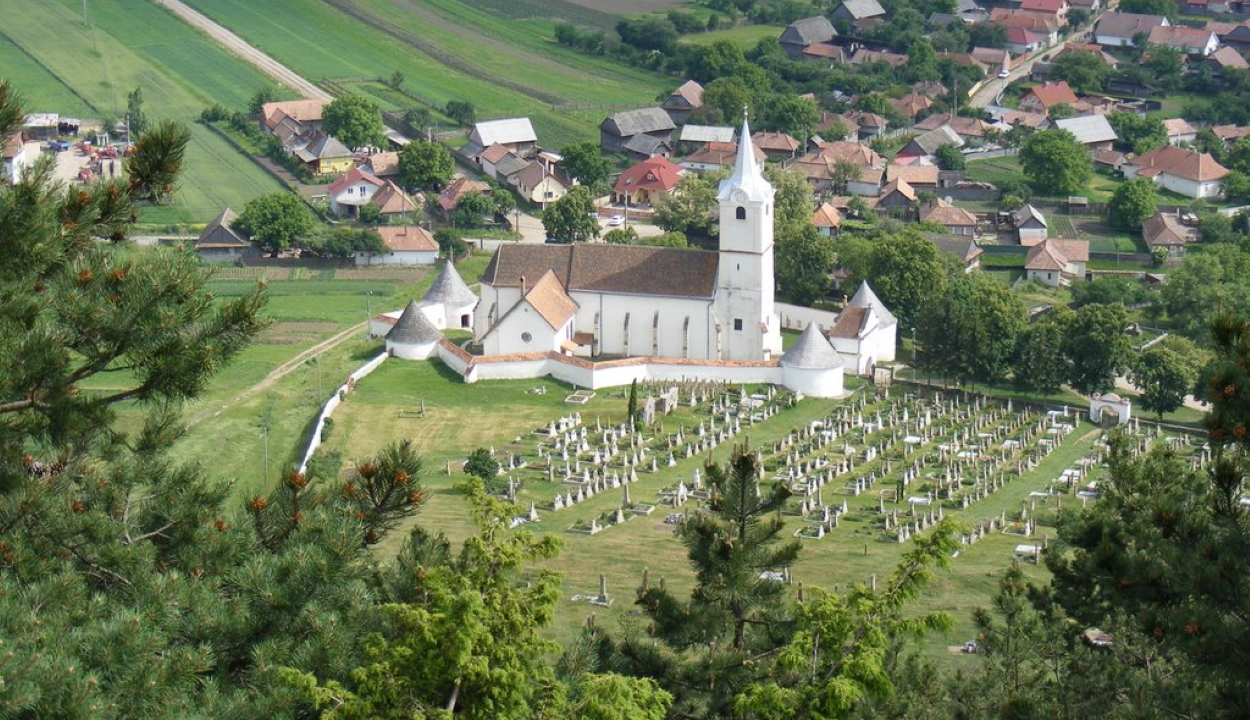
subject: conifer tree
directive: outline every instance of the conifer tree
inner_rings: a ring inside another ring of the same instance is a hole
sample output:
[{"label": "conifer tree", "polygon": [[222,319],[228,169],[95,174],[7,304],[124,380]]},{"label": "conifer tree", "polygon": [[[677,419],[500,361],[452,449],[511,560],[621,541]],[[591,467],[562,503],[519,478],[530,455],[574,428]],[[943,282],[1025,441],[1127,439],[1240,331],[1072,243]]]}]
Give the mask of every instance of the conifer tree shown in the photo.
[{"label": "conifer tree", "polygon": [[631,674],[653,678],[676,697],[671,716],[695,718],[733,718],[732,699],[758,677],[759,667],[793,632],[793,620],[786,599],[786,585],[772,578],[792,565],[800,552],[798,542],[782,540],[784,525],[777,513],[791,493],[780,483],[762,489],[759,482],[760,468],[756,454],[737,446],[726,464],[708,463],[705,471],[712,495],[706,509],[695,511],[680,523],[677,532],[687,551],[695,576],[695,587],[687,601],[659,584],[640,587],[637,601],[650,620],[649,635],[660,643],[634,633],[626,635],[615,648],[612,663]]}]

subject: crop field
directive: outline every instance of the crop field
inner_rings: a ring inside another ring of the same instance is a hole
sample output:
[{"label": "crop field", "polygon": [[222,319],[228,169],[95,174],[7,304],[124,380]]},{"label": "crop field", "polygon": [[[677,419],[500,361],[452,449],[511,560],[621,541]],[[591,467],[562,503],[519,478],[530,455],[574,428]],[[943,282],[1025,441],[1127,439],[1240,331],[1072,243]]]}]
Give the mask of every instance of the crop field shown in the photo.
[{"label": "crop field", "polygon": [[[116,118],[125,114],[126,94],[137,86],[144,91],[145,111],[152,118],[175,118],[189,123],[210,103],[240,104],[268,82],[260,74],[150,3],[93,3],[89,8],[92,27],[83,26],[77,0],[38,1],[11,0],[0,35],[0,58],[23,55],[28,59],[5,63],[2,75],[15,67],[18,87],[32,109],[101,118]],[[187,154],[187,169],[174,205],[145,211],[142,223],[205,222],[227,205],[238,208],[255,195],[280,189],[280,185],[249,160],[202,126],[191,125],[193,138]]]},{"label": "crop field", "polygon": [[[552,108],[561,102],[584,104],[621,103],[644,106],[671,82],[659,76],[608,68],[599,63],[562,62],[525,50],[525,46],[482,35],[449,33],[445,28],[459,22],[434,16],[441,24],[424,22],[394,3],[372,0],[358,3],[355,11],[390,24],[400,32],[417,36],[423,45],[448,62],[324,3],[303,0],[272,0],[261,5],[243,0],[193,0],[190,4],[309,79],[388,76],[397,71],[405,75],[405,87],[439,107],[451,100],[468,100],[476,106],[479,119],[526,115],[532,119],[542,142],[557,148],[570,142],[597,139],[596,125]],[[294,32],[287,18],[300,17],[299,29]]]},{"label": "crop field", "polygon": [[499,17],[517,19],[553,19],[610,30],[622,16],[638,14],[682,6],[682,0],[464,0],[465,4]]}]

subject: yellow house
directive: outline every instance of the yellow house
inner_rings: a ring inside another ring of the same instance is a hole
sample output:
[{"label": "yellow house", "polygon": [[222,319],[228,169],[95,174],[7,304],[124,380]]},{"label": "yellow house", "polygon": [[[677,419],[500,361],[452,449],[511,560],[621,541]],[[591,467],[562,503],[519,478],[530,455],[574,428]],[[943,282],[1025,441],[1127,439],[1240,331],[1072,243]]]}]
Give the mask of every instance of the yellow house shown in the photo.
[{"label": "yellow house", "polygon": [[355,154],[336,139],[322,131],[315,131],[307,137],[307,141],[294,149],[293,154],[306,164],[313,174],[322,175],[339,174],[351,170],[355,165]]}]

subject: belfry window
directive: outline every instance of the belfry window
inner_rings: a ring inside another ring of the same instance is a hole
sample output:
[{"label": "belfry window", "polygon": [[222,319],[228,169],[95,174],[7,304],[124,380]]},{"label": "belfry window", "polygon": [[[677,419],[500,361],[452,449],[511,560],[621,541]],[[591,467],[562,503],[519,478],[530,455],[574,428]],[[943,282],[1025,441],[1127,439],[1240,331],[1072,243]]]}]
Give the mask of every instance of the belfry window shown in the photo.
[{"label": "belfry window", "polygon": [[746,212],[745,207],[738,206],[735,212],[735,216],[737,220],[746,220]]}]

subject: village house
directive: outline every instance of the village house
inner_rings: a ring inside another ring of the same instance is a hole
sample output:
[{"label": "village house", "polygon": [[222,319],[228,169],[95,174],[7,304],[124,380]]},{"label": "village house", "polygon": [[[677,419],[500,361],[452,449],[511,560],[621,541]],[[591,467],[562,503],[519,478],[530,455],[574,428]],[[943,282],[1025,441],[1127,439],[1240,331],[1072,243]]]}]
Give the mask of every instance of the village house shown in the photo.
[{"label": "village house", "polygon": [[1102,0],[1071,0],[1071,5],[1073,10],[1082,10],[1092,16],[1103,8],[1103,4]]},{"label": "village house", "polygon": [[486,183],[462,177],[456,179],[443,190],[438,199],[438,204],[444,214],[449,215],[458,207],[461,199],[467,194],[473,192],[484,194],[489,194],[492,190],[491,186]]},{"label": "village house", "polygon": [[948,113],[939,113],[928,116],[914,126],[915,131],[923,133],[947,126],[967,144],[976,145],[984,141],[986,133],[990,128],[990,124],[978,118],[965,117]]},{"label": "village house", "polygon": [[361,208],[371,202],[375,194],[385,186],[385,182],[360,168],[353,168],[327,186],[326,191],[330,213],[340,217],[357,217]]},{"label": "village house", "polygon": [[918,196],[914,189],[904,180],[900,179],[887,183],[882,189],[877,199],[876,208],[885,211],[906,216],[911,215],[917,201]]},{"label": "village house", "polygon": [[679,126],[684,124],[691,114],[703,108],[703,86],[693,80],[688,80],[672,92],[663,102],[660,107],[668,113],[674,124]]},{"label": "village house", "polygon": [[955,258],[963,266],[965,274],[972,272],[980,267],[980,261],[983,251],[977,244],[973,236],[965,234],[944,234],[925,232],[924,236],[936,245],[939,251]]},{"label": "village house", "polygon": [[786,133],[758,131],[751,138],[752,144],[760,150],[764,152],[766,156],[772,159],[789,159],[795,156],[800,147],[800,142]]},{"label": "village house", "polygon": [[1245,23],[1241,23],[1230,30],[1227,35],[1221,38],[1221,41],[1241,52],[1245,52],[1250,51],[1250,26]]},{"label": "village house", "polygon": [[908,61],[907,55],[885,51],[879,51],[861,47],[853,53],[849,60],[849,64],[854,65],[860,65],[870,63],[884,63],[892,67],[900,67],[906,65]]},{"label": "village house", "polygon": [[850,56],[846,48],[829,42],[825,43],[817,43],[806,46],[802,51],[802,59],[823,63],[830,67],[849,62]]},{"label": "village house", "polygon": [[648,207],[653,206],[663,199],[677,187],[685,172],[682,168],[664,157],[653,157],[635,164],[623,172],[614,184],[612,202],[630,207]]},{"label": "village house", "polygon": [[[841,162],[856,166],[860,169],[860,175],[848,184],[846,190],[854,194],[876,197],[880,187],[881,170],[886,164],[885,159],[874,151],[869,146],[858,143],[838,141],[824,144],[816,151],[801,157],[786,165],[799,169],[816,191],[824,191],[829,189],[840,190],[832,187],[837,164]],[[874,181],[871,176],[873,169],[877,169]]]},{"label": "village house", "polygon": [[1031,247],[1038,244],[1048,236],[1048,225],[1046,219],[1039,210],[1030,204],[1027,204],[1013,213],[1013,218],[1018,240],[1022,246]]},{"label": "village house", "polygon": [[1119,61],[1113,56],[1108,53],[1099,45],[1091,43],[1080,43],[1072,41],[1067,41],[1064,45],[1054,56],[1055,60],[1068,54],[1075,52],[1089,52],[1113,70],[1119,65]]},{"label": "village house", "polygon": [[836,37],[837,33],[830,21],[824,16],[815,16],[795,21],[787,26],[780,37],[780,43],[787,56],[795,60],[805,59],[804,50],[811,46],[826,43]]},{"label": "village house", "polygon": [[1097,24],[1094,31],[1095,43],[1105,47],[1133,47],[1138,36],[1148,36],[1155,27],[1169,27],[1171,24],[1165,16],[1112,12],[1104,15]]},{"label": "village house", "polygon": [[410,221],[418,211],[417,205],[410,196],[401,189],[394,181],[386,180],[385,185],[374,194],[371,203],[377,206],[379,212],[387,222],[393,222],[405,220]]},{"label": "village house", "polygon": [[821,111],[820,120],[814,129],[816,134],[809,140],[809,150],[813,144],[817,147],[827,142],[837,141],[856,142],[859,138],[859,128],[858,123],[841,114],[825,111]]},{"label": "village house", "polygon": [[1006,31],[1007,50],[1021,56],[1046,48],[1046,36],[1021,27],[1010,27]]},{"label": "village house", "polygon": [[1077,97],[1065,80],[1056,82],[1047,82],[1028,89],[1022,97],[1018,107],[1022,110],[1046,114],[1054,105],[1065,104],[1074,106],[1077,101]]},{"label": "village house", "polygon": [[865,29],[884,21],[886,14],[884,7],[876,0],[843,0],[829,15],[834,20],[846,21],[858,29]]},{"label": "village house", "polygon": [[235,263],[260,256],[259,249],[232,228],[238,216],[228,207],[207,224],[197,239],[194,248],[201,260],[208,263]]},{"label": "village house", "polygon": [[996,128],[1005,132],[1014,127],[1020,126],[1035,130],[1045,129],[1051,127],[1052,122],[1046,114],[1001,108],[992,110],[991,114],[997,117]]},{"label": "village house", "polygon": [[636,142],[645,135],[648,143],[663,144],[669,141],[676,127],[668,113],[661,108],[656,107],[615,113],[604,120],[600,125],[600,145],[603,152],[610,154],[623,153],[627,152],[627,146],[634,140],[634,147],[642,148]]},{"label": "village house", "polygon": [[957,148],[962,148],[965,144],[964,140],[948,125],[944,124],[915,137],[899,151],[895,162],[902,164],[908,164],[920,158],[932,158],[939,148],[946,145],[951,145]]},{"label": "village house", "polygon": [[1222,141],[1226,149],[1230,148],[1239,139],[1250,134],[1250,126],[1240,126],[1233,124],[1211,126],[1210,129],[1214,135]]},{"label": "village house", "polygon": [[15,184],[19,182],[25,170],[30,164],[23,132],[19,130],[9,137],[0,139],[0,160],[3,164],[0,170],[0,178],[7,184]]},{"label": "village house", "polygon": [[950,234],[971,237],[976,235],[977,221],[976,216],[967,210],[939,198],[921,206],[919,212],[919,221],[944,226]]},{"label": "village house", "polygon": [[895,163],[891,163],[885,167],[885,181],[888,182],[899,179],[904,180],[917,192],[935,192],[940,184],[941,169],[936,165],[917,162],[906,165],[902,165]]},{"label": "village house", "polygon": [[474,124],[469,134],[469,143],[462,151],[469,156],[495,145],[501,146],[521,158],[532,158],[536,150],[537,137],[529,117],[517,117],[479,122]]},{"label": "village house", "polygon": [[1214,73],[1218,77],[1222,77],[1224,70],[1243,70],[1250,69],[1250,64],[1240,52],[1229,46],[1220,48],[1208,56],[1207,60]]},{"label": "village house", "polygon": [[1008,29],[1015,28],[1025,29],[1043,37],[1045,48],[1057,44],[1060,23],[1056,17],[1041,14],[1001,8],[997,8],[991,14],[991,23]]},{"label": "village house", "polygon": [[518,193],[527,201],[543,205],[561,199],[567,192],[567,185],[562,181],[551,171],[547,163],[534,161],[507,178],[508,184],[516,189]]},{"label": "village house", "polygon": [[323,100],[309,99],[270,102],[262,105],[260,115],[261,128],[272,134],[284,120],[298,125],[302,130],[307,131],[319,129],[321,125],[324,108],[327,102]]},{"label": "village house", "polygon": [[732,127],[696,125],[689,124],[682,126],[679,137],[679,145],[685,153],[704,148],[713,143],[726,144],[735,144],[735,131]]},{"label": "village house", "polygon": [[[738,149],[737,143],[731,142],[709,142],[704,148],[693,153],[678,162],[681,167],[687,170],[699,173],[722,170],[733,167]],[[762,164],[766,161],[767,157],[759,148],[753,147],[757,162]]]},{"label": "village house", "polygon": [[355,264],[359,266],[382,265],[432,265],[437,259],[439,248],[431,233],[422,227],[411,226],[380,226],[375,229],[386,248],[386,252],[378,253],[362,251],[354,254]]},{"label": "village house", "polygon": [[1142,177],[1151,178],[1162,187],[1190,198],[1215,198],[1222,194],[1224,178],[1229,172],[1210,155],[1169,145],[1165,145],[1128,161],[1123,167],[1125,178]]},{"label": "village house", "polygon": [[909,93],[901,98],[889,100],[890,104],[902,115],[913,120],[921,113],[927,110],[933,106],[933,100],[926,96],[915,93]]},{"label": "village house", "polygon": [[817,208],[812,217],[812,223],[820,234],[827,236],[833,236],[838,234],[842,218],[841,212],[831,203],[825,202]]},{"label": "village house", "polygon": [[1151,29],[1148,36],[1148,44],[1169,47],[1190,55],[1210,56],[1220,44],[1215,34],[1208,30],[1202,30],[1181,26],[1158,26]]},{"label": "village house", "polygon": [[974,0],[957,0],[956,5],[957,14],[959,18],[964,24],[969,25],[980,24],[989,21],[989,13]]},{"label": "village house", "polygon": [[843,117],[853,123],[857,129],[857,136],[859,141],[870,141],[879,137],[884,134],[888,126],[886,117],[865,111],[853,110],[844,113]]},{"label": "village house", "polygon": [[1198,242],[1199,238],[1199,233],[1197,228],[1184,225],[1175,213],[1170,213],[1159,211],[1142,225],[1142,232],[1143,238],[1152,251],[1156,248],[1161,247],[1167,250],[1170,258],[1177,259],[1184,257],[1187,245]]},{"label": "village house", "polygon": [[1072,7],[1068,0],[1024,0],[1020,5],[1020,11],[1035,13],[1054,18],[1059,22],[1060,26],[1066,25],[1068,20],[1068,14]]},{"label": "village house", "polygon": [[1092,152],[1111,150],[1114,142],[1118,138],[1110,123],[1105,115],[1089,115],[1080,117],[1057,119],[1052,122],[1055,127],[1072,133],[1080,143]]},{"label": "village house", "polygon": [[1091,156],[1096,167],[1104,168],[1116,172],[1120,172],[1123,166],[1128,160],[1127,156],[1122,152],[1115,150],[1095,151]]},{"label": "village house", "polygon": [[1169,144],[1178,146],[1183,144],[1187,145],[1191,145],[1196,141],[1198,133],[1198,129],[1182,118],[1171,118],[1162,121],[1165,129]]},{"label": "village house", "polygon": [[329,175],[347,172],[354,168],[356,161],[356,154],[333,137],[320,130],[314,130],[306,134],[293,137],[287,151],[301,161],[313,175]]},{"label": "village house", "polygon": [[1089,259],[1089,241],[1053,238],[1048,238],[1030,248],[1025,263],[1026,276],[1027,280],[1035,280],[1052,287],[1068,285],[1074,280],[1084,279],[1086,264]]},{"label": "village house", "polygon": [[383,179],[391,178],[399,175],[399,153],[392,151],[373,153],[367,158],[361,168],[373,176]]}]

